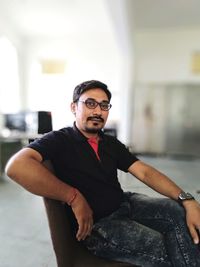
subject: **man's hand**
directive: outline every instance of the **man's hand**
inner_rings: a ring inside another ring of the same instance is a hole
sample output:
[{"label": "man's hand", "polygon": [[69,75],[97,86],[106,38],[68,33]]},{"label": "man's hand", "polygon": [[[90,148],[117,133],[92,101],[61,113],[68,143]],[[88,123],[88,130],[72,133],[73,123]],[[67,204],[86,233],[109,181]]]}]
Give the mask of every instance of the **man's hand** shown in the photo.
[{"label": "man's hand", "polygon": [[78,231],[76,235],[76,237],[78,241],[83,240],[91,233],[93,225],[93,213],[88,203],[82,194],[78,191],[76,197],[73,201],[71,205],[71,207],[74,213],[79,226]]},{"label": "man's hand", "polygon": [[186,211],[186,219],[189,230],[195,244],[196,244],[200,243],[200,205],[197,201],[193,200],[187,200],[183,202],[183,205]]}]

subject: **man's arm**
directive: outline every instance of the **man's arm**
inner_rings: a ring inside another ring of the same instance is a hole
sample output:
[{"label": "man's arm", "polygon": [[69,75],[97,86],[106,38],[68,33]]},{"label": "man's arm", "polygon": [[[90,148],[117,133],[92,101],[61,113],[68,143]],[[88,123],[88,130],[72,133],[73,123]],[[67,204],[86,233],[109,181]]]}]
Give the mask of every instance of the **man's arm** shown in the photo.
[{"label": "man's arm", "polygon": [[[178,197],[181,191],[183,191],[180,187],[175,184],[171,179],[156,169],[148,165],[141,161],[137,161],[131,165],[128,170],[129,172],[141,181],[153,189],[161,194],[171,198],[178,201]],[[200,242],[198,232],[200,229],[200,205],[197,201],[193,200],[186,200],[182,203],[186,211],[186,216],[187,224],[193,239],[196,244]]]},{"label": "man's arm", "polygon": [[77,239],[80,240],[85,238],[91,232],[91,228],[93,224],[92,211],[89,206],[83,195],[77,190],[76,198],[73,200],[74,188],[61,181],[42,164],[42,156],[38,152],[33,149],[29,148],[24,148],[14,155],[8,162],[6,166],[6,173],[9,177],[29,191],[34,194],[62,201],[62,202],[69,203],[73,199],[71,206],[77,220],[79,227],[77,235]]},{"label": "man's arm", "polygon": [[137,161],[129,167],[128,171],[137,178],[144,183],[156,191],[168,197],[172,198],[176,200],[178,199],[178,196],[182,190],[180,187],[179,187],[171,180],[165,175],[154,168],[141,161]]}]

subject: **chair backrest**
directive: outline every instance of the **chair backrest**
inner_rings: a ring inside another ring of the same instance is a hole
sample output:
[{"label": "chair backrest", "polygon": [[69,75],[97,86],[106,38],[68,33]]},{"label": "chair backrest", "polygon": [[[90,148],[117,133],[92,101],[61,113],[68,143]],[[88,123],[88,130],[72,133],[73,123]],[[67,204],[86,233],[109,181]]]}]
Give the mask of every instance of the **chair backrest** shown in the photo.
[{"label": "chair backrest", "polygon": [[[79,242],[72,236],[70,226],[65,207],[60,201],[55,200],[47,198],[44,198],[44,201],[46,209],[53,247],[54,249],[57,261],[58,267],[130,267],[134,265],[105,260],[100,258],[93,255]],[[49,161],[44,162],[44,164],[49,170],[53,171],[53,167]]]}]

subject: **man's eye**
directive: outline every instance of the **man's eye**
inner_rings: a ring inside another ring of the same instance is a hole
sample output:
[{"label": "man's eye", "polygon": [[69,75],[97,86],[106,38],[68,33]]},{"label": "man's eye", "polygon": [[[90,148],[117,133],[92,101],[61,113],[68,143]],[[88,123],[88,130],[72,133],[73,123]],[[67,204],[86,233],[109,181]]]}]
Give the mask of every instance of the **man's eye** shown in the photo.
[{"label": "man's eye", "polygon": [[93,101],[89,101],[91,100],[87,101],[87,105],[91,106],[91,107],[95,106],[96,103]]},{"label": "man's eye", "polygon": [[107,102],[101,102],[101,107],[107,109],[109,107],[109,103]]},{"label": "man's eye", "polygon": [[108,108],[108,103],[101,103],[101,107],[104,108]]}]

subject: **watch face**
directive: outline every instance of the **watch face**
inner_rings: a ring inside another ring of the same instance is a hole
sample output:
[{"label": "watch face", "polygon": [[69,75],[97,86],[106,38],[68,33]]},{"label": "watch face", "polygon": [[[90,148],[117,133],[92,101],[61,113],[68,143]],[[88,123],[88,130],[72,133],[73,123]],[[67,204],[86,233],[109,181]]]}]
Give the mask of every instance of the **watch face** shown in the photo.
[{"label": "watch face", "polygon": [[187,200],[194,199],[194,198],[190,193],[182,192],[181,192],[179,196],[179,199],[182,200]]}]

